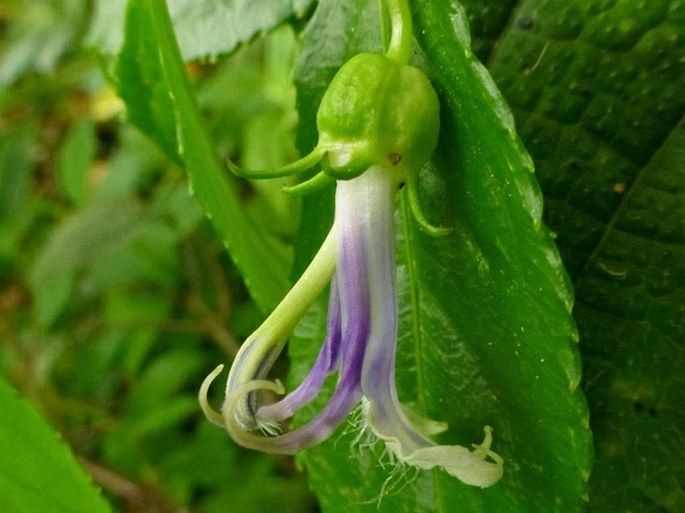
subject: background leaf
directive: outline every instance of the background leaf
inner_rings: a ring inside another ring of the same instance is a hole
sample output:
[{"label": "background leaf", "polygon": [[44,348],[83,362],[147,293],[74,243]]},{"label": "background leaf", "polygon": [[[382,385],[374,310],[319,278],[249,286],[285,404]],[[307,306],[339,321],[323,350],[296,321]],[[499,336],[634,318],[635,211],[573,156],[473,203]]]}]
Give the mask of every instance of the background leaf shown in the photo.
[{"label": "background leaf", "polygon": [[[184,60],[209,59],[232,52],[240,44],[249,41],[259,34],[274,28],[288,18],[303,16],[312,4],[314,0],[271,0],[267,2],[257,2],[238,0],[168,0],[168,7],[180,48]],[[126,1],[95,0],[94,19],[88,35],[88,42],[103,53],[113,55],[119,52],[123,42],[125,11]]]},{"label": "background leaf", "polygon": [[[302,473],[296,470],[290,459],[242,450],[202,417],[195,397],[206,368],[231,358],[239,343],[264,316],[246,291],[240,276],[189,189],[184,174],[132,125],[126,123],[122,104],[97,65],[112,63],[72,43],[50,71],[28,66],[0,96],[0,373],[29,399],[59,432],[117,511],[170,511],[225,512],[228,507],[248,513],[275,509],[296,513],[318,510]],[[295,47],[293,30],[286,26],[275,35],[258,35],[226,61],[187,66],[199,90],[198,99],[212,133],[214,153],[230,152],[257,166],[278,164],[293,157],[294,94],[289,77]],[[236,180],[240,207],[284,241],[293,236],[297,207],[280,192],[281,184],[258,189]],[[33,503],[46,495],[62,499],[62,479],[40,484],[38,493],[12,486],[11,494],[0,490],[0,511],[13,513],[19,495],[26,511],[71,511],[56,499],[54,509]],[[46,1],[0,0],[0,49],[8,48],[27,9],[33,16]],[[84,27],[65,17],[43,28],[48,39],[66,28],[80,37]],[[15,425],[13,404],[1,393],[0,432]],[[48,479],[61,465],[45,458],[36,472]],[[2,442],[1,465],[14,463],[14,455]],[[83,495],[69,488],[70,500]],[[97,511],[84,499],[83,509]],[[28,42],[38,46],[43,39],[36,37]],[[273,257],[287,268],[287,258]],[[29,422],[43,423],[37,414]],[[266,129],[269,137],[256,139]],[[172,160],[177,147],[172,138]],[[95,2],[82,2],[87,9]]]},{"label": "background leaf", "polygon": [[14,3],[21,13],[19,20],[12,25],[8,41],[3,45],[0,54],[0,86],[8,86],[28,71],[51,72],[63,54],[70,50],[78,38],[81,26],[85,20],[87,12],[85,0],[16,0]]},{"label": "background leaf", "polygon": [[107,255],[114,248],[130,241],[141,220],[140,204],[131,200],[95,204],[65,221],[60,228],[54,232],[44,251],[35,262],[30,274],[30,282],[36,302],[36,312],[38,324],[46,327],[52,324],[68,305],[77,275],[84,267]]},{"label": "background leaf", "polygon": [[88,172],[94,155],[96,142],[93,123],[85,118],[71,128],[65,139],[58,155],[58,170],[62,187],[66,196],[77,205],[84,204],[88,191]]},{"label": "background leaf", "polygon": [[521,136],[534,158],[545,199],[545,220],[557,235],[558,246],[578,293],[576,311],[585,369],[585,382],[596,446],[596,461],[590,482],[589,511],[605,513],[628,511],[679,512],[685,508],[685,471],[681,448],[685,442],[685,415],[671,405],[682,404],[683,341],[685,337],[685,256],[684,191],[682,119],[685,112],[685,40],[685,4],[679,1],[633,2],[603,2],[590,0],[568,3],[529,0],[521,2],[499,34],[480,22],[486,15],[480,2],[467,2],[476,32],[497,42],[481,54],[513,109]]},{"label": "background leaf", "polygon": [[591,512],[619,511],[640,507],[640,511],[683,511],[685,504],[683,485],[685,462],[682,457],[685,421],[682,410],[676,406],[685,402],[684,379],[685,358],[682,343],[685,338],[685,191],[685,129],[679,126],[640,173],[612,220],[605,235],[589,259],[586,269],[577,280],[578,302],[576,313],[583,342],[588,399],[592,401],[593,427],[597,443],[597,457],[591,491]]},{"label": "background leaf", "polygon": [[120,94],[127,104],[130,120],[161,145],[170,156],[178,155],[188,171],[191,190],[212,222],[244,277],[247,288],[261,308],[268,310],[279,301],[287,289],[287,274],[290,260],[286,248],[273,237],[250,220],[241,206],[233,180],[221,164],[208,136],[184,69],[165,6],[162,1],[147,2],[132,0],[129,4],[126,27],[126,40],[116,68]]},{"label": "background leaf", "polygon": [[4,380],[0,378],[0,401],[3,406],[3,420],[0,424],[0,492],[3,513],[33,513],[39,511],[47,513],[108,513],[110,509],[94,487],[84,471],[75,460],[67,447],[37,413],[9,387]]},{"label": "background leaf", "polygon": [[4,136],[0,140],[0,216],[9,217],[17,211],[26,200],[30,189],[31,177],[30,165],[31,161],[31,154],[36,142],[36,127],[28,124],[2,135]]},{"label": "background leaf", "polygon": [[[452,16],[449,2],[416,2],[416,32],[425,54],[425,62],[442,99],[442,132],[438,153],[422,175],[429,216],[455,228],[453,234],[437,241],[421,235],[409,216],[404,216],[399,275],[402,317],[398,377],[401,397],[430,417],[449,422],[451,429],[442,442],[466,444],[480,440],[484,424],[495,428],[495,450],[505,457],[505,475],[502,481],[487,491],[468,487],[438,471],[420,473],[414,481],[378,463],[382,450],[350,449],[353,433],[344,434],[302,455],[325,511],[453,511],[456,504],[465,511],[582,511],[589,466],[590,441],[585,403],[577,387],[581,376],[574,341],[577,332],[569,313],[573,296],[557,252],[545,228],[540,225],[541,196],[531,176],[532,162],[514,133],[512,116],[482,66],[470,55],[463,11]],[[343,8],[334,2],[321,2],[305,34],[303,56],[312,55],[306,76],[297,76],[301,105],[311,101],[303,116],[304,121],[319,101],[315,91],[324,88],[333,67],[341,64],[347,53],[377,48],[377,39],[348,40],[345,50],[327,48],[319,40],[339,32],[354,33],[359,19],[370,19],[359,4]],[[311,363],[318,343],[303,335],[323,320],[316,309],[297,333],[302,337],[290,350],[295,362],[305,355]],[[320,222],[307,217],[306,203],[302,230],[318,230]],[[304,364],[294,363],[296,376],[302,376]]]}]

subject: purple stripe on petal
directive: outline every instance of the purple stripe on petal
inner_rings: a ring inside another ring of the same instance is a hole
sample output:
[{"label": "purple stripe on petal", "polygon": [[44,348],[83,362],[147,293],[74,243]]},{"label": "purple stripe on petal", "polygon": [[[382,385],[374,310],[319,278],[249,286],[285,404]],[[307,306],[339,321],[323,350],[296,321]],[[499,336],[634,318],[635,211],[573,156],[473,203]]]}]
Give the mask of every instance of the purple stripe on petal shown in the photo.
[{"label": "purple stripe on petal", "polygon": [[293,431],[270,439],[277,442],[278,452],[295,452],[319,443],[329,437],[359,401],[361,397],[360,382],[366,344],[370,330],[368,278],[366,256],[366,241],[360,236],[359,223],[366,224],[368,219],[367,213],[356,208],[355,204],[340,200],[349,184],[345,182],[338,182],[335,217],[336,221],[338,255],[336,279],[341,335],[340,344],[340,377],[333,394],[321,412],[305,425]]},{"label": "purple stripe on petal", "polygon": [[311,370],[298,387],[278,402],[260,407],[257,414],[260,419],[269,422],[280,422],[293,416],[295,412],[310,402],[318,395],[325,380],[338,366],[340,357],[341,335],[341,324],[340,301],[337,288],[337,279],[334,275],[331,285],[326,336],[323,345]]},{"label": "purple stripe on petal", "polygon": [[[361,398],[360,380],[365,350],[370,328],[370,320],[369,316],[366,260],[363,248],[364,244],[356,240],[339,253],[337,280],[341,319],[340,362],[340,377],[335,390],[326,405],[314,418],[304,425],[290,432],[272,437],[262,437],[246,436],[241,433],[232,433],[235,439],[246,446],[277,453],[292,454],[317,444],[328,438],[343,421]],[[339,225],[336,217],[336,226],[345,226],[346,222]],[[353,231],[348,233],[354,235]]]},{"label": "purple stripe on petal", "polygon": [[433,443],[416,430],[404,413],[398,399],[395,378],[395,364],[397,340],[397,320],[396,277],[394,247],[394,185],[388,176],[379,172],[374,174],[371,170],[363,176],[368,182],[354,198],[369,211],[371,221],[362,233],[368,247],[368,266],[371,318],[371,330],[366,351],[362,373],[362,393],[368,399],[367,422],[374,432],[382,438],[392,437],[398,440],[401,446],[415,448],[429,446]]},{"label": "purple stripe on petal", "polygon": [[362,333],[351,342],[350,347],[356,350],[352,354],[347,352],[340,379],[333,394],[323,409],[311,420],[299,428],[279,436],[264,439],[268,444],[267,450],[278,453],[293,454],[317,444],[327,439],[343,421],[361,398],[361,391],[359,385],[360,375],[358,371],[361,367],[363,359],[363,344],[367,335]]},{"label": "purple stripe on petal", "polygon": [[[371,327],[367,259],[367,240],[362,236],[364,227],[370,223],[369,210],[359,209],[353,200],[356,188],[349,182],[338,182],[335,220],[338,254],[336,279],[340,321],[339,365],[340,377],[333,393],[325,407],[308,423],[288,433],[271,437],[260,437],[239,431],[231,433],[235,440],[244,445],[272,452],[291,454],[312,446],[328,438],[361,399],[360,381],[366,347]],[[323,363],[315,379],[320,379],[321,369],[326,367]]]}]

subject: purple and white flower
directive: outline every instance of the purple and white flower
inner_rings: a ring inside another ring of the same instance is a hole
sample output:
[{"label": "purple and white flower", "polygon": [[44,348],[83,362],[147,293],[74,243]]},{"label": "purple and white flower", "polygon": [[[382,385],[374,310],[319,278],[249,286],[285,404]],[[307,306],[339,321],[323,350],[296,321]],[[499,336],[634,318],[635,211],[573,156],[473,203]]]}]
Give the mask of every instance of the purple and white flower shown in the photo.
[{"label": "purple and white flower", "polygon": [[[292,454],[316,445],[331,436],[357,405],[361,403],[366,427],[382,441],[398,461],[422,469],[440,468],[469,485],[487,487],[497,482],[503,474],[503,460],[490,449],[492,439],[490,427],[485,427],[485,439],[472,450],[456,445],[438,445],[428,437],[446,429],[446,425],[409,414],[399,401],[395,381],[395,361],[398,329],[393,226],[395,192],[399,186],[397,176],[383,166],[374,166],[355,178],[337,181],[334,225],[321,249],[301,278],[275,311],[243,345],[231,369],[221,413],[211,410],[206,397],[209,385],[221,371],[221,366],[208,376],[200,392],[200,401],[207,418],[226,428],[235,441],[244,446],[269,452]],[[260,391],[269,390],[278,394],[285,393],[282,384],[265,379],[267,374],[294,327],[330,280],[331,285],[327,330],[320,352],[309,374],[297,388],[275,403],[260,404]],[[281,424],[318,395],[326,378],[333,373],[339,374],[335,390],[322,410],[307,423],[289,432],[281,433]]]},{"label": "purple and white flower", "polygon": [[[431,226],[420,211],[417,190],[418,173],[436,148],[439,132],[439,99],[426,74],[409,64],[412,47],[411,13],[406,0],[383,0],[382,5],[391,29],[385,54],[359,53],[342,65],[323,96],[317,114],[318,144],[310,153],[298,161],[278,169],[262,171],[243,170],[229,162],[229,168],[239,175],[252,178],[277,177],[300,173],[320,163],[322,172],[297,187],[299,192],[332,182],[336,184],[335,217],[332,229],[316,256],[296,284],[261,326],[244,342],[230,370],[222,412],[214,411],[207,402],[207,389],[223,368],[219,366],[205,379],[198,398],[208,419],[227,429],[234,440],[244,446],[269,452],[291,454],[313,446],[329,438],[359,403],[365,419],[363,429],[373,433],[399,462],[423,469],[440,468],[468,484],[487,488],[502,477],[503,460],[491,450],[491,429],[486,426],[484,440],[472,450],[456,445],[437,445],[429,437],[446,429],[446,425],[411,414],[399,402],[395,379],[398,321],[393,226],[395,192],[401,184],[407,185],[409,204],[416,220],[429,233],[438,237],[448,231]],[[282,383],[265,378],[296,325],[330,282],[330,299],[326,337],[311,371],[297,388],[277,402],[262,404],[263,391],[284,395]],[[337,383],[325,406],[306,424],[284,433],[282,424],[318,396],[327,377],[337,372]]]}]

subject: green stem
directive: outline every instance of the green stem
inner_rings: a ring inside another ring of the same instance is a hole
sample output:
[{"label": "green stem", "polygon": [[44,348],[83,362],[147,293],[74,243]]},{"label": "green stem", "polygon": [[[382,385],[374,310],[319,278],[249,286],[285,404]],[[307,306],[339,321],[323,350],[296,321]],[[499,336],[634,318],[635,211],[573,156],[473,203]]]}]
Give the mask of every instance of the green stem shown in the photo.
[{"label": "green stem", "polygon": [[[408,64],[411,53],[412,43],[412,21],[411,14],[407,0],[381,0],[382,6],[389,17],[391,29],[390,39],[386,53],[386,56],[400,64]],[[383,20],[387,19],[383,14]]]},{"label": "green stem", "polygon": [[[262,324],[242,345],[231,367],[226,386],[227,396],[239,388],[255,382],[255,378],[265,375],[273,364],[297,324],[331,280],[336,264],[336,243],[335,230],[331,229],[323,244],[306,270],[288,293]],[[209,404],[207,397],[209,387],[224,367],[219,365],[204,381],[199,394],[199,400],[203,411],[209,420],[216,424],[223,425],[227,414],[214,411]],[[256,427],[254,416],[250,408],[248,395],[243,396],[240,404],[232,404],[230,409],[235,411],[231,413],[246,430]],[[281,386],[273,383],[265,388],[275,389]],[[224,402],[224,411],[228,403]],[[263,383],[263,379],[256,382]]]},{"label": "green stem", "polygon": [[234,361],[229,374],[227,389],[231,389],[265,374],[276,359],[296,325],[319,296],[330,281],[335,270],[336,258],[336,237],[332,228],[324,242],[310,264],[288,293],[262,324],[250,336],[242,345]]},{"label": "green stem", "polygon": [[306,270],[285,297],[256,331],[251,335],[250,339],[275,340],[280,341],[286,339],[329,282],[335,270],[336,258],[336,237],[332,228],[319,250]]}]

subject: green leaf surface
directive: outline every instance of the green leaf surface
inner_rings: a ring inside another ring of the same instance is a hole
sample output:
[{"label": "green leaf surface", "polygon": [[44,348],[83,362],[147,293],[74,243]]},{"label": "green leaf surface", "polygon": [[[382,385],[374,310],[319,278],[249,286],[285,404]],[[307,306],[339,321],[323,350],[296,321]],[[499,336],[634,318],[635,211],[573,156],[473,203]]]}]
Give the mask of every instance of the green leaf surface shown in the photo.
[{"label": "green leaf surface", "polygon": [[499,38],[510,22],[513,11],[521,2],[517,0],[501,0],[497,2],[484,2],[480,0],[462,0],[458,2],[464,7],[471,30],[472,44],[472,51],[482,62],[486,62],[493,49],[498,43]]},{"label": "green leaf surface", "polygon": [[[401,399],[433,419],[449,422],[450,430],[440,442],[467,445],[480,441],[484,424],[495,427],[494,449],[505,458],[505,473],[501,482],[486,490],[469,487],[439,471],[417,473],[393,471],[393,465],[382,464],[382,448],[353,447],[354,427],[302,455],[324,511],[463,512],[564,512],[583,511],[591,448],[586,404],[579,391],[580,372],[575,344],[576,332],[570,313],[572,292],[554,244],[541,222],[541,197],[532,175],[532,162],[515,134],[512,116],[483,67],[471,55],[464,14],[448,2],[415,1],[415,29],[429,74],[441,97],[443,130],[434,160],[422,172],[423,200],[430,218],[455,230],[443,239],[426,238],[407,214],[399,238],[398,281],[401,317],[398,362],[398,386]],[[297,77],[303,121],[317,108],[318,94],[344,59],[359,50],[377,48],[377,40],[353,37],[343,45],[322,43],[338,33],[358,34],[363,5],[357,2],[339,3],[322,1],[305,34],[303,55],[323,65],[309,67]],[[325,317],[321,304],[302,323],[290,351],[295,379],[301,378],[318,350]],[[321,222],[305,210],[302,231],[321,231]],[[311,143],[311,132],[301,135],[301,150]],[[300,253],[307,256],[311,240],[302,239]]]},{"label": "green leaf surface", "polygon": [[64,194],[76,205],[82,205],[86,200],[88,193],[88,172],[96,151],[95,129],[91,120],[82,120],[76,124],[69,130],[57,156],[57,170]]},{"label": "green leaf surface", "polygon": [[673,133],[642,171],[614,217],[603,239],[589,259],[587,267],[577,282],[578,300],[576,311],[584,351],[588,399],[591,403],[597,448],[597,459],[591,485],[591,512],[633,511],[678,513],[685,510],[685,465],[682,448],[685,443],[685,416],[679,405],[685,404],[685,349],[685,148],[685,129],[681,124]]},{"label": "green leaf surface", "polygon": [[682,117],[685,112],[685,3],[681,1],[629,2],[574,2],[522,1],[496,44],[488,66],[514,111],[521,135],[536,162],[546,203],[546,220],[557,234],[560,251],[578,290],[575,314],[578,321],[596,450],[595,469],[591,477],[589,511],[600,513],[684,511],[685,489],[682,449],[685,439],[685,417],[674,405],[683,403],[682,393],[685,287],[685,233]]},{"label": "green leaf surface", "polygon": [[[237,0],[168,0],[168,7],[180,48],[184,60],[209,59],[232,52],[239,45],[249,41],[257,35],[274,28],[288,18],[301,16],[312,6],[313,0],[271,0],[264,2]],[[126,1],[96,0],[93,19],[87,38],[89,43],[105,54],[113,55],[118,53],[122,46],[124,37],[125,11]]]},{"label": "green leaf surface", "polygon": [[66,219],[52,234],[45,247],[31,267],[29,274],[29,285],[35,301],[35,310],[38,324],[46,328],[53,324],[69,303],[73,287],[79,271],[101,258],[118,246],[125,245],[132,237],[141,220],[141,207],[139,203],[131,199],[121,201],[96,203]]},{"label": "green leaf surface", "polygon": [[148,1],[134,0],[129,3],[126,25],[126,39],[116,69],[120,95],[126,102],[130,120],[185,166],[189,178],[191,190],[210,219],[244,278],[248,289],[259,306],[266,311],[272,308],[287,290],[288,254],[280,243],[251,221],[245,212],[231,178],[221,164],[208,136],[185,71],[164,2],[160,0]]},{"label": "green leaf surface", "polygon": [[0,397],[3,413],[0,425],[0,509],[5,513],[105,513],[111,510],[92,484],[67,447],[58,436],[33,409],[13,391],[4,380],[0,379]]},{"label": "green leaf surface", "polygon": [[[685,4],[679,1],[631,2],[600,2],[560,3],[536,0],[523,3],[490,58],[489,67],[517,117],[519,130],[536,162],[547,205],[546,221],[558,235],[557,242],[571,277],[576,278],[605,232],[606,226],[641,169],[679,121],[685,108],[685,97],[681,93],[685,85],[685,43],[681,36],[685,19]],[[559,20],[574,20],[565,24]]]},{"label": "green leaf surface", "polygon": [[0,139],[0,219],[3,220],[15,213],[26,203],[31,183],[32,173],[31,164],[37,136],[35,125],[27,124],[16,129],[3,133]]}]

